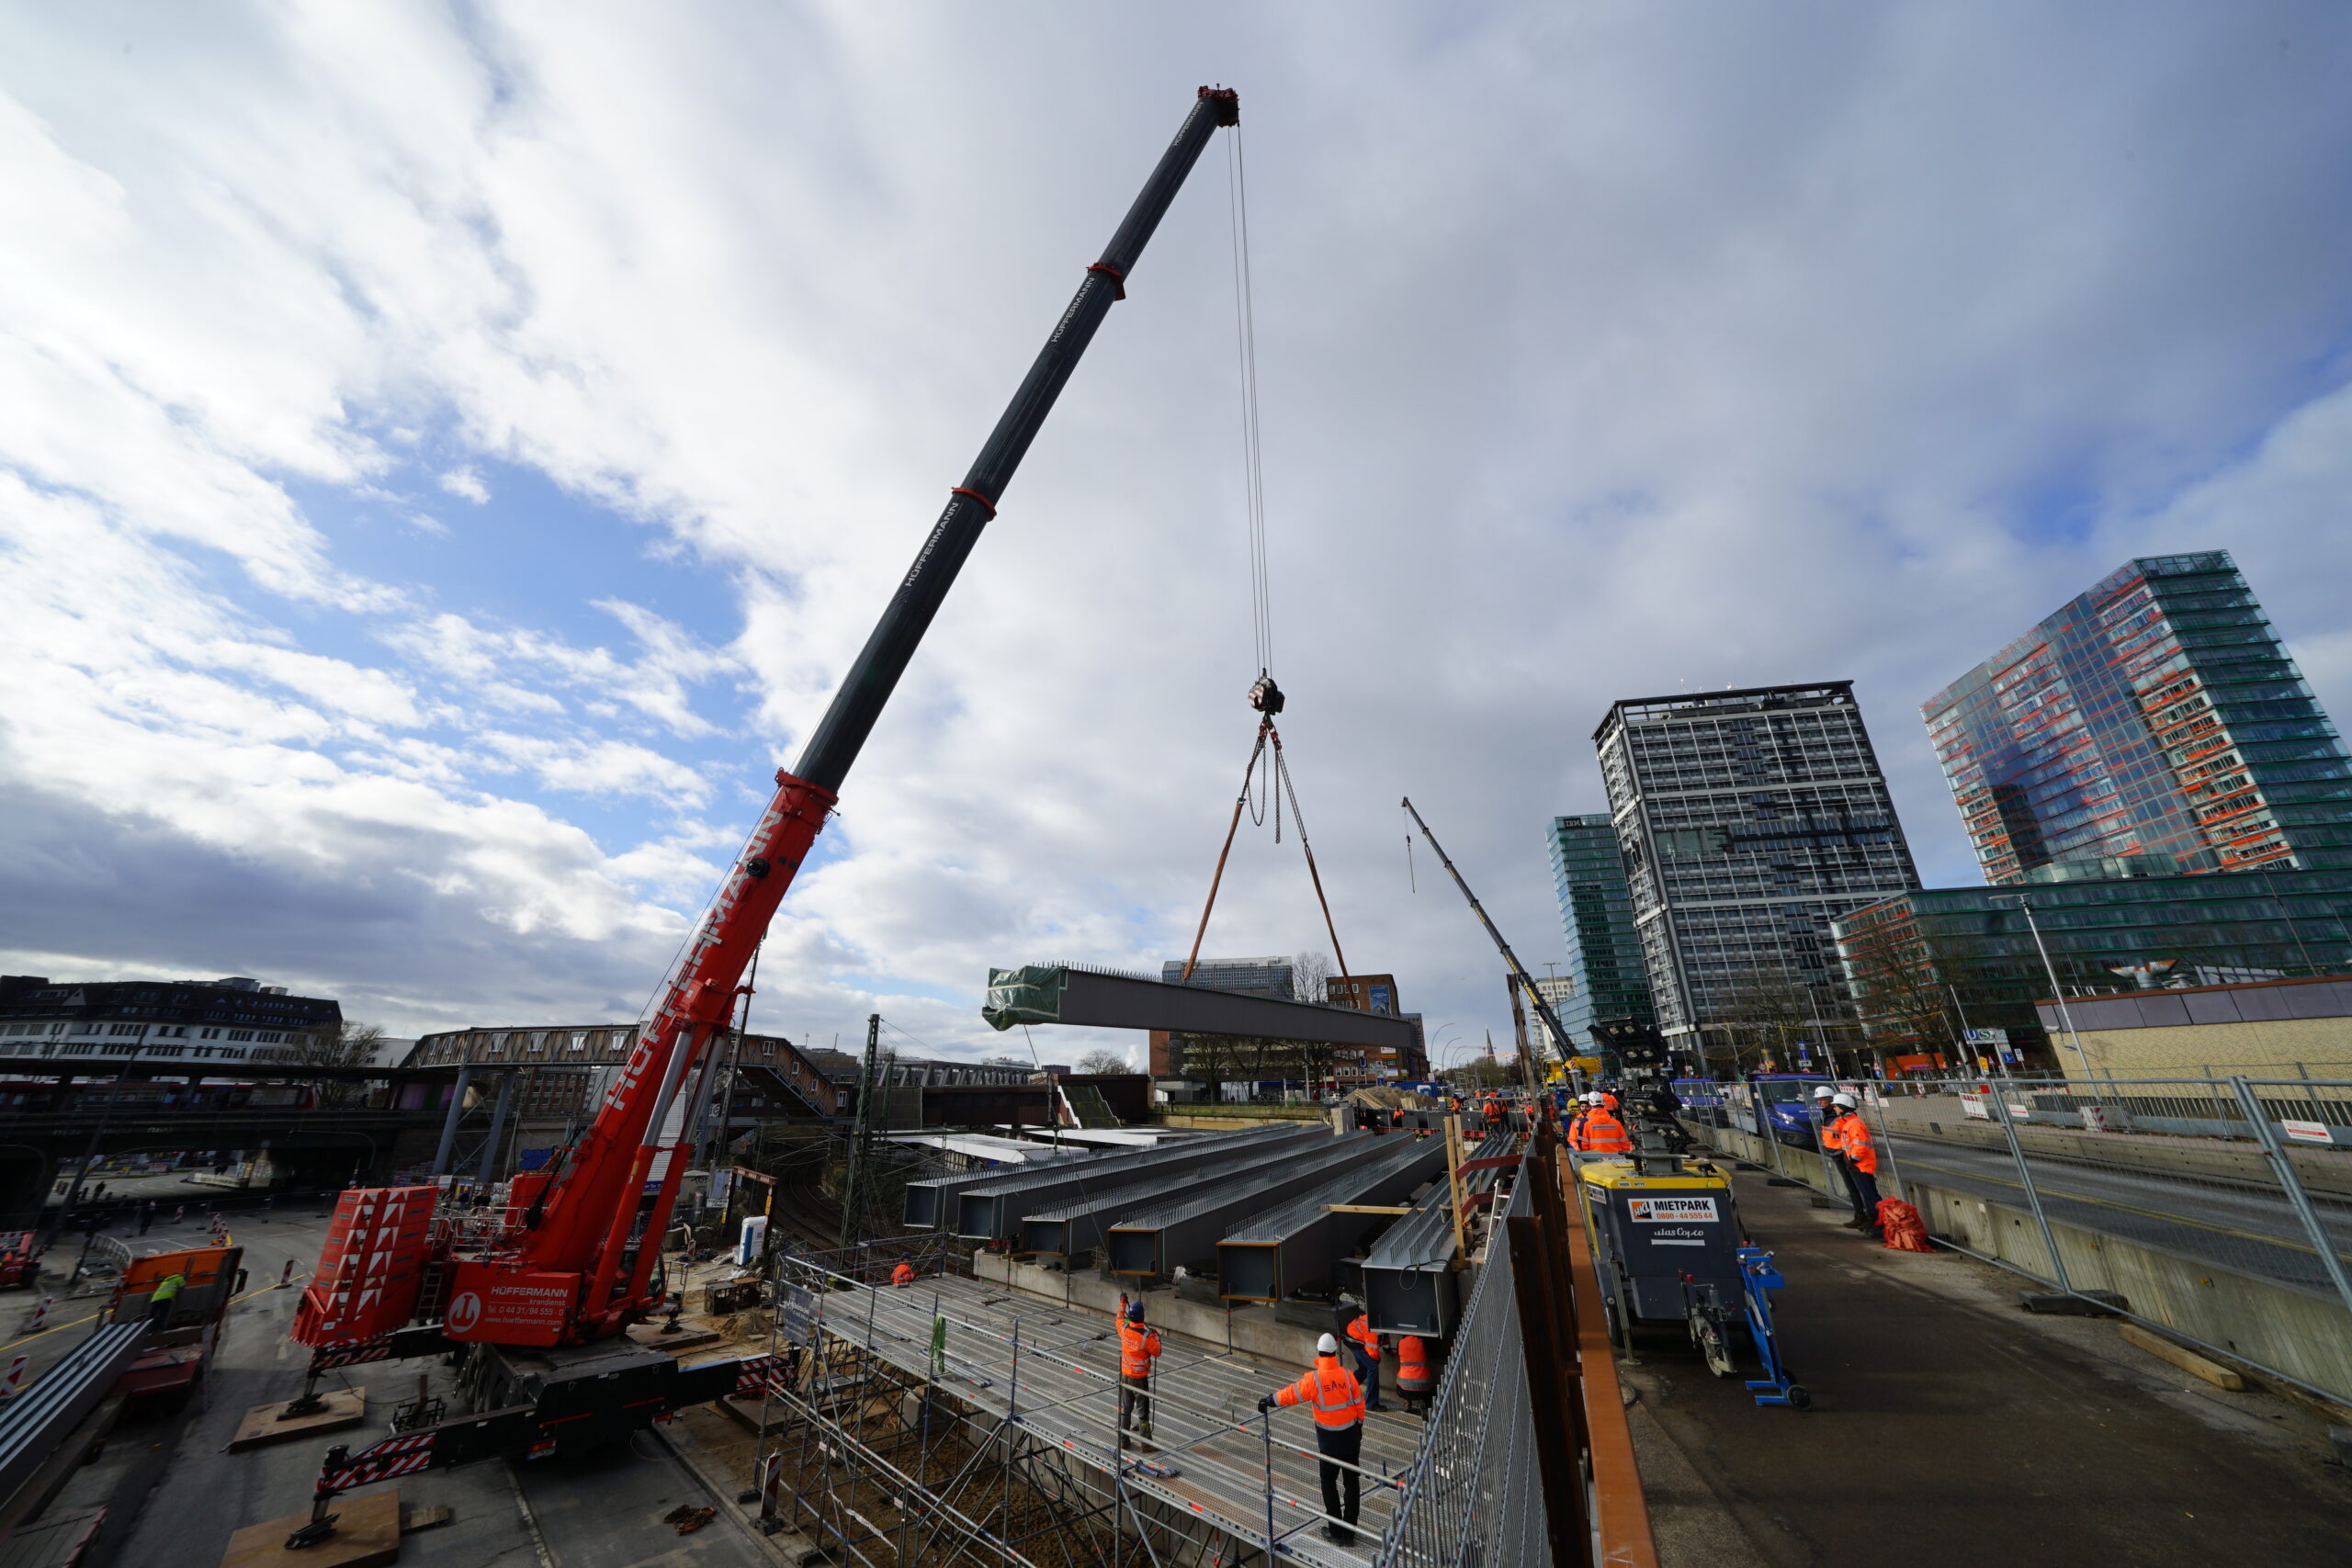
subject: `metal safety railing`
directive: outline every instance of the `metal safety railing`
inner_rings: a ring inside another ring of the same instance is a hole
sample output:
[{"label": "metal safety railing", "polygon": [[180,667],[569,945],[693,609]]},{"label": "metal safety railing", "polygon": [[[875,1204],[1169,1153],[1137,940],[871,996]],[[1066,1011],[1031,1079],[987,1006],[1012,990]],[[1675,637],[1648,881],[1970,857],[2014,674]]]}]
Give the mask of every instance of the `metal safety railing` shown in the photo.
[{"label": "metal safety railing", "polygon": [[[1440,1565],[1542,1562],[1549,1554],[1524,1340],[1509,1246],[1491,1247],[1449,1351],[1446,1368],[1430,1410],[1427,1437],[1375,1560],[1378,1568],[1436,1568]],[[1532,1191],[1516,1190],[1505,1217],[1532,1213]]]},{"label": "metal safety railing", "polygon": [[[1656,1562],[1588,1259],[1574,1282],[1582,1239],[1549,1138],[1541,1135],[1493,1222],[1426,1424],[1375,1418],[1353,1463],[1321,1454],[1301,1410],[1258,1415],[1257,1401],[1296,1373],[1170,1344],[1148,1388],[1148,1417],[1128,1429],[1133,1390],[1119,1377],[1115,1337],[1102,1317],[968,1275],[970,1261],[942,1251],[911,1286],[893,1289],[879,1257],[798,1253],[775,1260],[774,1360],[760,1393],[761,1444],[753,1479],[773,1526],[796,1529],[838,1561],[889,1565],[955,1558],[1021,1568],[1034,1560],[1175,1563],[1261,1557],[1338,1568]],[[1320,1475],[1327,1469],[1363,1498],[1353,1521],[1328,1511]]]},{"label": "metal safety railing", "polygon": [[[2352,1401],[2352,1079],[2207,1075],[2126,1078],[2101,1074],[2064,1079],[1972,1078],[1849,1084],[1879,1157],[1878,1192],[1914,1203],[1932,1239],[2274,1378],[2339,1402]],[[1760,1086],[1740,1086],[1685,1112],[1727,1152],[1846,1203],[1855,1192],[1847,1172],[1823,1152],[1817,1118],[1766,1114]]]}]

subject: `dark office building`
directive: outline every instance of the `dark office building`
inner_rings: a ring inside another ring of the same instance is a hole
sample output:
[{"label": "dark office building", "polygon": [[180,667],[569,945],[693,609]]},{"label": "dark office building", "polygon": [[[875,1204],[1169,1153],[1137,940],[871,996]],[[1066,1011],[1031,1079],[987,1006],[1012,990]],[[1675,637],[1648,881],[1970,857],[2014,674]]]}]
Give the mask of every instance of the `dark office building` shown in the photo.
[{"label": "dark office building", "polygon": [[1593,1048],[1589,1027],[1595,1019],[1631,1019],[1646,1023],[1655,1021],[1647,976],[1615,829],[1609,813],[1553,818],[1547,838],[1566,942],[1568,987],[1553,1003],[1564,1028],[1580,1049]]},{"label": "dark office building", "polygon": [[1827,1044],[1829,1032],[1851,1022],[1852,1010],[1829,926],[1835,919],[1920,885],[1849,681],[1619,701],[1594,734],[1657,1021],[1670,1043],[1697,1047],[1709,1028],[1782,1016]]},{"label": "dark office building", "polygon": [[2047,880],[2070,874],[2125,874],[2113,862],[2132,858],[2135,875],[2352,867],[2352,760],[2226,551],[2133,559],[1922,705],[1922,714],[1985,877],[1996,885]]},{"label": "dark office building", "polygon": [[340,1027],[343,1016],[335,999],[288,995],[285,987],[266,987],[251,977],[162,981],[53,981],[44,976],[0,976],[0,1066],[23,1066],[33,1060],[83,1072],[185,1063],[298,1060],[302,1035]]}]

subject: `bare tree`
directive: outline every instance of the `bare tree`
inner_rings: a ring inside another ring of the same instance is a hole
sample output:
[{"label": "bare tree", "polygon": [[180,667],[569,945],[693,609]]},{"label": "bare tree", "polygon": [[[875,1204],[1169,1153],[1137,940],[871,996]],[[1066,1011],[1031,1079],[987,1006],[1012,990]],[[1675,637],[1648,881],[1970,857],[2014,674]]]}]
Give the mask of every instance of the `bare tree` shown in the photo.
[{"label": "bare tree", "polygon": [[1131,1071],[1125,1055],[1106,1048],[1097,1047],[1080,1055],[1075,1065],[1075,1072],[1080,1075],[1102,1075],[1123,1074]]},{"label": "bare tree", "polygon": [[1295,999],[1325,1004],[1335,999],[1329,995],[1329,982],[1337,976],[1334,966],[1327,956],[1317,952],[1302,952],[1292,960],[1292,994]]},{"label": "bare tree", "polygon": [[[292,1036],[291,1060],[300,1066],[340,1068],[371,1066],[386,1034],[379,1025],[347,1020],[301,1032]],[[339,1077],[315,1079],[311,1086],[321,1105],[341,1105],[355,1102],[362,1094],[361,1081]]]},{"label": "bare tree", "polygon": [[1845,1005],[1827,986],[1808,986],[1794,969],[1775,967],[1754,969],[1724,992],[1712,1011],[1718,1040],[1726,1037],[1735,1074],[1754,1070],[1768,1057],[1781,1070],[1792,1069],[1794,1043],[1804,1041],[1826,1053],[1840,1035],[1850,1048],[1854,1022]]}]

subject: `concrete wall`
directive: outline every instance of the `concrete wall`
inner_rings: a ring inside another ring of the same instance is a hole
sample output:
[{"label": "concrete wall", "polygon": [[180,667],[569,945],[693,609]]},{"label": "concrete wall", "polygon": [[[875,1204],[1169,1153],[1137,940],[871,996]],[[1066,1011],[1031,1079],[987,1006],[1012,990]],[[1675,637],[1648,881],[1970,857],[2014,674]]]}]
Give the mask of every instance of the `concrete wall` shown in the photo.
[{"label": "concrete wall", "polygon": [[[2338,1302],[2077,1226],[2052,1221],[2051,1231],[2073,1289],[2115,1291],[2126,1298],[2132,1314],[2352,1404],[2352,1314]],[[1913,1182],[1908,1199],[1920,1208],[1929,1233],[2048,1281],[2057,1278],[2041,1231],[2030,1211],[1919,1181]]]},{"label": "concrete wall", "polygon": [[[1726,1155],[1801,1181],[1826,1193],[1842,1197],[1846,1189],[1817,1153],[1774,1143],[1733,1128],[1716,1128],[1688,1122],[1685,1126],[1698,1141],[1709,1145]],[[1876,1179],[1882,1197],[1904,1197],[1894,1160],[1882,1158]]]},{"label": "concrete wall", "polygon": [[1262,1125],[1271,1121],[1320,1122],[1328,1119],[1327,1108],[1310,1105],[1287,1105],[1219,1104],[1208,1101],[1161,1106],[1152,1122],[1178,1130],[1213,1131],[1238,1130]]},{"label": "concrete wall", "polygon": [[[2187,1176],[2242,1180],[2271,1188],[2276,1184],[2267,1156],[2253,1141],[2077,1131],[2017,1123],[2018,1141],[2029,1155],[2078,1159]],[[1955,1098],[1916,1100],[1890,1100],[1883,1114],[1886,1130],[2006,1151],[2008,1144],[1996,1124],[1966,1117]],[[2352,1154],[2290,1146],[2289,1156],[2301,1182],[2312,1192],[2352,1197]],[[1713,1136],[1713,1129],[1698,1129],[1701,1136]]]}]

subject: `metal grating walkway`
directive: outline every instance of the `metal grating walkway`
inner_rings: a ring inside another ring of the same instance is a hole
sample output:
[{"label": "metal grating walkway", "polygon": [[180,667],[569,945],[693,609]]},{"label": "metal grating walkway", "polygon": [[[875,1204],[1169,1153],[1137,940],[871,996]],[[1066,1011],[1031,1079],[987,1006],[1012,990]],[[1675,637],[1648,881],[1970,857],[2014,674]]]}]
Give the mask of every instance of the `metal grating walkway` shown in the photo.
[{"label": "metal grating walkway", "polygon": [[[1272,1536],[1276,1552],[1319,1568],[1364,1568],[1372,1562],[1401,1483],[1423,1437],[1423,1422],[1391,1409],[1367,1416],[1363,1449],[1363,1507],[1352,1548],[1325,1540],[1311,1417],[1302,1406],[1277,1410],[1269,1425],[1255,1412],[1258,1397],[1295,1380],[1301,1370],[1204,1349],[1163,1332],[1164,1353],[1154,1379],[1154,1452],[1124,1456],[1124,1485],[1260,1548]],[[948,1321],[943,1390],[993,1417],[1012,1416],[1021,1430],[1108,1477],[1116,1440],[1117,1348],[1111,1321],[1086,1310],[1011,1297],[1000,1287],[964,1279],[933,1277],[906,1290],[856,1286],[819,1297],[822,1330],[920,1378],[929,1371],[933,1308]],[[1176,1469],[1173,1478],[1154,1477],[1135,1463],[1138,1457]]]}]

